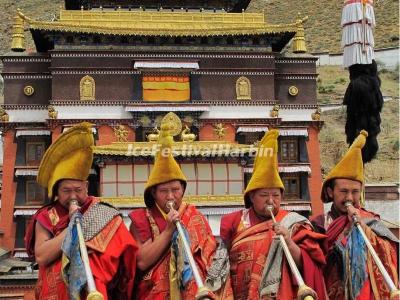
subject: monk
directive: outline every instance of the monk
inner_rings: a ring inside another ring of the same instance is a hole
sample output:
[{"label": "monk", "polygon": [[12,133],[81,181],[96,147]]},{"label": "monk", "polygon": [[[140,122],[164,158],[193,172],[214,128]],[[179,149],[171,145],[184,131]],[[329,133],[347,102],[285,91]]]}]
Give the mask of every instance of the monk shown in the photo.
[{"label": "monk", "polygon": [[[169,134],[169,125],[164,123],[161,127],[159,143],[163,146],[157,154],[154,165],[146,185],[144,195],[145,208],[132,211],[129,215],[132,221],[130,231],[139,245],[139,250],[137,259],[138,277],[136,292],[136,299],[162,300],[167,299],[232,299],[232,293],[225,281],[229,276],[227,249],[219,248],[208,223],[204,216],[197,210],[195,206],[182,201],[187,182],[183,173],[169,150],[171,149],[172,138]],[[199,291],[187,260],[175,225],[178,220],[186,230],[186,237],[190,244],[190,248],[201,277],[207,288]]]},{"label": "monk", "polygon": [[326,285],[330,299],[393,299],[396,295],[390,291],[372,258],[368,253],[365,243],[358,229],[354,224],[355,219],[361,226],[396,286],[398,287],[398,240],[382,222],[377,214],[366,210],[361,205],[361,198],[364,181],[364,174],[361,150],[364,146],[368,135],[367,131],[362,131],[342,159],[327,176],[323,184],[321,198],[324,203],[332,202],[331,208],[327,213],[315,217],[312,222],[320,232],[326,232],[327,236],[326,249],[327,253],[326,257],[327,261],[324,272]]},{"label": "monk", "polygon": [[[73,264],[79,255],[75,253],[74,257],[69,257],[62,250],[71,248],[71,241],[63,242],[70,236],[71,220],[75,220],[80,215],[87,250],[89,254],[90,265],[97,291],[102,294],[104,299],[128,299],[132,297],[135,272],[137,245],[124,224],[120,213],[114,208],[101,202],[94,197],[88,195],[88,177],[93,158],[92,147],[94,143],[91,128],[88,123],[82,123],[74,127],[62,135],[48,148],[39,167],[38,178],[39,184],[48,189],[48,194],[52,202],[39,209],[33,217],[25,238],[27,251],[29,255],[35,258],[39,266],[39,277],[35,291],[36,299],[86,299],[87,293],[79,282],[86,279],[81,264],[79,269]],[[71,274],[78,274],[75,280],[71,280]]]},{"label": "monk", "polygon": [[[326,293],[322,273],[322,267],[325,263],[325,257],[320,245],[326,236],[315,232],[307,219],[297,213],[285,211],[279,207],[284,196],[284,186],[278,172],[277,159],[277,139],[279,134],[278,130],[271,130],[263,137],[254,165],[254,172],[244,194],[245,209],[223,216],[221,223],[220,234],[222,239],[228,246],[230,258],[231,281],[235,299],[297,299],[298,293],[303,296],[307,295],[318,296],[318,299],[326,299]],[[295,262],[308,288],[304,287],[299,287],[289,267],[277,235],[282,235]],[[278,223],[273,224],[271,212]],[[268,155],[266,149],[272,150],[272,155]]]}]

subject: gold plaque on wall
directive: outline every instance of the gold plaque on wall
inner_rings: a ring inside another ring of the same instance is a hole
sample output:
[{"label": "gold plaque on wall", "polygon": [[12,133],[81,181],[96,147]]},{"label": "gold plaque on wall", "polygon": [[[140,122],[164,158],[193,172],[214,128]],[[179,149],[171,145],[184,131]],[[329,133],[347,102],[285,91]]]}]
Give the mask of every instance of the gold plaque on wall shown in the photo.
[{"label": "gold plaque on wall", "polygon": [[236,82],[236,92],[237,100],[251,100],[251,85],[250,80],[246,77],[242,76],[238,78]]},{"label": "gold plaque on wall", "polygon": [[28,96],[29,96],[33,95],[35,90],[34,90],[33,86],[28,85],[26,86],[25,86],[23,90],[25,95]]},{"label": "gold plaque on wall", "polygon": [[80,80],[80,100],[95,100],[95,82],[92,76],[86,75]]},{"label": "gold plaque on wall", "polygon": [[296,86],[290,86],[288,90],[288,91],[291,96],[295,96],[298,95],[299,90],[298,89]]}]

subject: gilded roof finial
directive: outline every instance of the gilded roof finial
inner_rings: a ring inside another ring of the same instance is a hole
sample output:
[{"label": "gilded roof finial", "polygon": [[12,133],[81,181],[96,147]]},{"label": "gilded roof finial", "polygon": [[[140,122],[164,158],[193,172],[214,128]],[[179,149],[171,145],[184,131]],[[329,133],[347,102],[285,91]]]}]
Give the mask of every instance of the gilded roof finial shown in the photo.
[{"label": "gilded roof finial", "polygon": [[17,52],[21,52],[25,51],[25,46],[24,25],[24,20],[20,14],[19,13],[19,9],[17,9],[17,13],[14,17],[14,23],[13,28],[12,39],[11,50]]},{"label": "gilded roof finial", "polygon": [[8,122],[9,120],[9,116],[7,112],[6,111],[3,106],[0,106],[0,121],[3,122]]},{"label": "gilded roof finial", "polygon": [[296,53],[306,53],[307,51],[305,41],[305,33],[303,23],[307,22],[308,17],[309,16],[307,16],[303,18],[300,17],[300,13],[298,13],[298,17],[296,21],[296,34],[294,38],[293,45],[293,52]]}]

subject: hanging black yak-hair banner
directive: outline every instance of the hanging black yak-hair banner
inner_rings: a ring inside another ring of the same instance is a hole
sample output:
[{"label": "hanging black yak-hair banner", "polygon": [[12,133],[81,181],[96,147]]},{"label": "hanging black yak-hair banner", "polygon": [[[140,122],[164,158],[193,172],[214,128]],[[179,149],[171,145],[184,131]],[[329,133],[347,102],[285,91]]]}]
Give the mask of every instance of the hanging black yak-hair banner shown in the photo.
[{"label": "hanging black yak-hair banner", "polygon": [[373,29],[375,26],[375,19],[373,5],[373,0],[345,0],[341,23],[343,28],[342,45],[344,49],[343,56],[343,65],[350,71],[350,83],[345,94],[343,104],[347,106],[347,116],[345,128],[347,143],[351,144],[362,129],[368,131],[368,137],[365,146],[362,151],[363,159],[364,163],[371,161],[375,156],[379,148],[377,140],[377,136],[380,132],[380,114],[383,104],[383,98],[380,89],[380,81],[377,70],[377,65],[374,59],[374,46]]}]

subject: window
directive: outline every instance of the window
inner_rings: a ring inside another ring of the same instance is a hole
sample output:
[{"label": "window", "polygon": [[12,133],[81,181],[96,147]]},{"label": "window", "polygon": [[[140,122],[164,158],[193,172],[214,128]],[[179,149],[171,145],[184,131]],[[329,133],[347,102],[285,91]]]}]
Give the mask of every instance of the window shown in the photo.
[{"label": "window", "polygon": [[285,198],[290,199],[300,199],[300,181],[298,176],[287,176],[283,177],[282,178],[285,189]]},{"label": "window", "polygon": [[39,165],[43,155],[45,151],[45,143],[43,142],[27,142],[26,145],[26,165],[35,165],[35,166]]},{"label": "window", "polygon": [[38,184],[35,180],[30,180],[26,181],[26,194],[25,200],[26,198],[26,204],[37,205],[41,205],[44,203],[46,196],[45,191],[46,193],[46,190],[40,186]]},{"label": "window", "polygon": [[16,230],[15,241],[15,248],[25,248],[24,239],[25,234],[26,232],[27,226],[29,223],[29,221],[24,218],[26,217],[18,217],[17,220]]},{"label": "window", "polygon": [[282,139],[280,142],[280,161],[283,162],[298,162],[299,160],[298,147],[298,141],[295,137],[291,139]]},{"label": "window", "polygon": [[[220,162],[207,163],[205,162],[192,162],[188,163],[181,163],[180,166],[187,179],[187,186],[185,195],[215,195],[238,194],[243,193],[243,168],[236,163]],[[101,189],[101,196],[106,197],[139,196],[143,195],[144,189],[150,173],[152,166],[146,163],[138,164],[117,164],[113,165],[109,164],[101,169],[102,174],[100,183]]]},{"label": "window", "polygon": [[264,132],[247,132],[245,133],[241,132],[237,134],[237,142],[243,144],[253,144],[256,142],[261,140],[264,134]]}]

